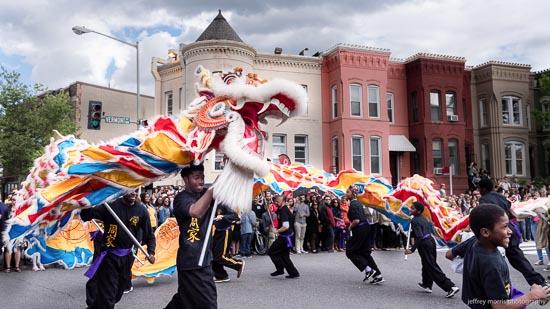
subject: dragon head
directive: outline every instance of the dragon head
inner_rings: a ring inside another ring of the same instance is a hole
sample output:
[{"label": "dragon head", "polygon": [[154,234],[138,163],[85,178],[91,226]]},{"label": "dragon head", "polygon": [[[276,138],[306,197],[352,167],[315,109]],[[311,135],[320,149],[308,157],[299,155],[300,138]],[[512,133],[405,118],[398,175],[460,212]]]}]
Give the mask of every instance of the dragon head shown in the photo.
[{"label": "dragon head", "polygon": [[[223,152],[228,160],[214,188],[214,195],[223,202],[230,205],[246,201],[239,201],[231,200],[230,195],[239,195],[234,189],[244,186],[249,188],[239,194],[248,195],[247,199],[251,198],[252,183],[254,174],[261,177],[269,173],[270,165],[263,157],[263,140],[268,136],[260,127],[260,123],[266,124],[268,119],[279,119],[282,123],[288,119],[302,113],[307,103],[307,94],[303,87],[296,83],[281,79],[265,80],[252,73],[244,74],[242,69],[236,68],[230,72],[220,72],[212,73],[203,67],[199,65],[195,72],[199,80],[196,86],[198,97],[192,101],[183,115],[193,120],[193,128],[187,136],[187,148],[194,153],[196,162],[201,162],[206,154],[212,149]],[[240,204],[246,208],[245,204]]]}]

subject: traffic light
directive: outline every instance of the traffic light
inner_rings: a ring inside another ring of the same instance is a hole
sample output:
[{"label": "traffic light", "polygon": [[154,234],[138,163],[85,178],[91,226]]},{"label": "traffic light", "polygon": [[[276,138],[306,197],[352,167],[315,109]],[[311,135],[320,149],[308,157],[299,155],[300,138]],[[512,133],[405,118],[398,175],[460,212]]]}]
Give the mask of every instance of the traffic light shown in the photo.
[{"label": "traffic light", "polygon": [[100,130],[101,126],[102,108],[102,102],[96,101],[89,101],[88,125],[88,129],[93,130]]}]

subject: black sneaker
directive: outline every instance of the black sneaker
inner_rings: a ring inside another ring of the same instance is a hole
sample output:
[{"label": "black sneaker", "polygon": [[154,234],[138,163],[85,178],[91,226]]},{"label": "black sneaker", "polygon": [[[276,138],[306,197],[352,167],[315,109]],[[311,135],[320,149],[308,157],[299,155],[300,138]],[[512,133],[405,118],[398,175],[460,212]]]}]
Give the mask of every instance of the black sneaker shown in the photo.
[{"label": "black sneaker", "polygon": [[124,291],[123,290],[123,294],[127,294],[133,291],[133,286],[130,287],[130,288]]},{"label": "black sneaker", "polygon": [[285,273],[283,272],[276,271],[272,273],[269,275],[274,277],[277,276],[282,275]]},{"label": "black sneaker", "polygon": [[424,292],[428,293],[432,293],[432,289],[423,285],[422,283],[418,283],[418,285]]},{"label": "black sneaker", "polygon": [[378,275],[374,277],[370,282],[370,284],[377,285],[386,281],[384,279],[382,276],[383,275]]},{"label": "black sneaker", "polygon": [[363,280],[363,282],[365,282],[371,278],[375,273],[375,271],[371,269],[370,271],[365,271],[365,276]]},{"label": "black sneaker", "polygon": [[290,279],[295,279],[300,277],[300,276],[299,274],[295,274],[293,275],[289,275],[285,276],[285,278]]},{"label": "black sneaker", "polygon": [[447,298],[451,298],[455,295],[460,291],[460,288],[459,288],[455,286],[453,287],[448,291],[446,296],[445,297]]},{"label": "black sneaker", "polygon": [[216,279],[214,280],[216,284],[217,283],[222,283],[229,282],[230,280],[230,278],[228,277],[221,279]]}]

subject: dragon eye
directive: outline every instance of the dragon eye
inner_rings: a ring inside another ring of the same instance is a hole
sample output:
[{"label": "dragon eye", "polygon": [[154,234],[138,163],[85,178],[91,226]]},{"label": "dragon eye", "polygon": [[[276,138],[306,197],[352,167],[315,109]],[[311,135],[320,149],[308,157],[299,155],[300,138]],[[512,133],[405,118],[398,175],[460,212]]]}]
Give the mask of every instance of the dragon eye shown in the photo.
[{"label": "dragon eye", "polygon": [[220,102],[216,104],[215,104],[208,114],[211,118],[216,118],[223,115],[225,111],[226,106],[224,102]]}]

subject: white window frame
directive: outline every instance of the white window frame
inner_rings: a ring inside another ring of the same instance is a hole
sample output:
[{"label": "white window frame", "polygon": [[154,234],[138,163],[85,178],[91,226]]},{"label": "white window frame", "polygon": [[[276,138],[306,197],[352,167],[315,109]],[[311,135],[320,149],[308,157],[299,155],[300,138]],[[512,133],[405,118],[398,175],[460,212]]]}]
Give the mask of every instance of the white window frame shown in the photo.
[{"label": "white window frame", "polygon": [[[351,142],[351,152],[352,168],[360,172],[364,172],[364,137],[361,135],[352,135]],[[354,143],[354,139],[359,139],[360,141],[360,155],[359,155],[361,159],[360,161],[361,165],[361,169],[356,169],[354,165],[354,157],[357,155],[354,155],[354,148],[353,150]]]},{"label": "white window frame", "polygon": [[[431,90],[429,94],[430,94],[429,98],[430,110],[430,120],[433,122],[438,122],[442,121],[441,116],[441,92],[440,92],[436,90]],[[438,112],[438,117],[437,119],[433,119],[433,113],[432,109],[433,109],[437,106]],[[437,96],[437,105],[435,105],[432,104],[432,94],[436,94]]]},{"label": "white window frame", "polygon": [[[301,116],[308,116],[309,110],[309,100],[306,100],[306,104],[305,113]],[[307,93],[309,98],[308,89],[308,85],[306,84],[301,84],[302,88],[306,91],[306,95]]]},{"label": "white window frame", "polygon": [[[431,146],[432,154],[432,160],[433,168],[443,168],[445,165],[444,158],[444,154],[443,149],[444,145],[443,140],[439,138],[434,138],[436,139],[432,139],[432,148]],[[441,162],[441,166],[436,166],[435,161],[436,157],[434,155],[434,142],[439,142],[441,155],[436,158],[440,158]]]},{"label": "white window frame", "polygon": [[[223,152],[214,150],[213,170],[216,171],[222,171],[224,166],[224,159],[225,155]],[[217,168],[217,163],[221,163],[221,168]]]},{"label": "white window frame", "polygon": [[[460,167],[459,146],[459,140],[455,138],[453,138],[448,140],[447,147],[449,166],[453,164],[453,176],[459,175],[460,173]],[[452,154],[451,149],[451,143],[455,143],[456,155],[456,162],[453,161],[451,155]]]},{"label": "white window frame", "polygon": [[[300,134],[298,135],[294,135],[294,158],[295,162],[298,162],[304,164],[308,164],[309,162],[309,158],[308,139],[308,135]],[[304,147],[304,162],[299,162],[296,156],[296,148],[298,147]],[[301,137],[305,138],[305,143],[297,143],[296,140],[297,137]]]},{"label": "white window frame", "polygon": [[[526,159],[525,144],[519,141],[509,141],[504,143],[504,163],[505,172],[506,176],[526,176]],[[522,173],[520,174],[517,173],[517,165],[516,150],[515,152],[517,146],[521,147],[522,157],[521,161]],[[506,156],[506,148],[509,144],[511,147],[511,156],[509,160]],[[506,161],[511,160],[511,174],[506,169]]]},{"label": "white window frame", "polygon": [[339,171],[340,160],[339,151],[339,140],[337,136],[333,136],[331,140],[331,158],[332,166],[335,167],[337,172]]},{"label": "white window frame", "polygon": [[[381,145],[382,141],[381,137],[377,136],[371,136],[369,139],[369,152],[370,166],[369,166],[371,174],[378,175],[382,174],[382,165],[383,167],[382,160],[382,149]],[[378,149],[378,155],[373,155],[372,142],[372,141],[376,140],[377,141]],[[378,172],[374,172],[372,168],[373,166],[373,157],[378,157]]]},{"label": "white window frame", "polygon": [[165,94],[165,104],[166,108],[165,110],[167,115],[169,116],[173,114],[173,91],[166,91]]},{"label": "white window frame", "polygon": [[480,128],[483,128],[488,127],[488,120],[489,120],[487,111],[488,112],[486,104],[487,103],[487,99],[485,98],[480,98],[479,100],[479,104],[480,124]]},{"label": "white window frame", "polygon": [[[449,91],[445,92],[445,100],[446,116],[454,115],[458,115],[457,95],[454,91],[453,91]],[[452,110],[452,114],[449,114],[449,108],[448,95],[452,95],[454,98],[454,106]]]},{"label": "white window frame", "polygon": [[[349,85],[349,90],[350,110],[350,116],[353,117],[362,117],[363,115],[362,110],[362,85],[357,83],[353,83]],[[352,103],[358,101],[352,101],[352,88],[354,87],[358,87],[359,89],[359,102],[358,100],[359,106],[359,115],[354,115],[353,112]]]},{"label": "white window frame", "polygon": [[[502,115],[501,119],[504,126],[514,126],[518,127],[523,125],[522,105],[522,101],[520,97],[512,96],[503,96],[501,100]],[[519,109],[519,124],[514,123],[514,119],[513,102],[514,99],[517,99],[519,104],[518,103]],[[506,114],[508,114],[508,123],[505,123],[504,120],[505,111],[504,110],[503,101],[507,101],[507,109]]]},{"label": "white window frame", "polygon": [[394,123],[395,122],[394,105],[394,94],[390,92],[386,93],[386,98],[388,115],[389,119],[388,119],[390,123]]},{"label": "white window frame", "polygon": [[[287,138],[286,134],[280,134],[274,133],[276,134],[272,134],[271,145],[271,151],[272,155],[271,156],[272,162],[278,163],[279,161],[279,155],[282,154],[287,154]],[[281,149],[284,149],[284,152],[278,153],[275,157],[275,151],[274,151],[276,147],[281,147]],[[275,137],[282,137],[282,143],[275,143]]]},{"label": "white window frame", "polygon": [[331,88],[331,103],[332,117],[333,119],[338,117],[338,99],[337,95],[338,93],[337,89],[337,85],[333,85]]},{"label": "white window frame", "polygon": [[[380,87],[377,85],[372,84],[367,86],[368,109],[368,117],[371,118],[380,118]],[[370,112],[370,105],[372,104],[376,104],[376,116],[372,116]],[[371,91],[376,93],[376,101],[371,101]]]},{"label": "white window frame", "polygon": [[485,142],[481,144],[481,168],[483,168],[485,170],[490,172],[491,170],[491,166],[487,166],[487,162],[488,160],[490,165],[490,151],[489,144]]},{"label": "white window frame", "polygon": [[179,88],[179,94],[178,92],[179,98],[179,109],[178,113],[182,110],[183,100],[182,94],[183,92],[183,88]]}]

